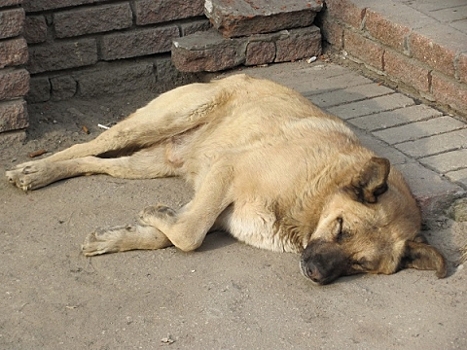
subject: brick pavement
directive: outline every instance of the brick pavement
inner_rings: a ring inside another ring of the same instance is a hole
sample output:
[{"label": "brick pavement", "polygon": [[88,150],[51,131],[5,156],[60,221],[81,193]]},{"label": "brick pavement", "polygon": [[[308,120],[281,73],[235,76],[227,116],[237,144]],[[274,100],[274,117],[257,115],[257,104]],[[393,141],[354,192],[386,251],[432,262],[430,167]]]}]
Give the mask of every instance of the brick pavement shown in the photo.
[{"label": "brick pavement", "polygon": [[267,67],[244,69],[244,73],[271,79],[295,89],[303,94],[317,105],[345,120],[361,139],[363,143],[378,154],[387,158],[404,174],[421,206],[426,217],[440,213],[458,197],[467,195],[467,124],[454,116],[447,115],[400,93],[372,81],[347,68],[333,64],[325,64],[319,61],[312,64],[303,62],[289,63]]}]

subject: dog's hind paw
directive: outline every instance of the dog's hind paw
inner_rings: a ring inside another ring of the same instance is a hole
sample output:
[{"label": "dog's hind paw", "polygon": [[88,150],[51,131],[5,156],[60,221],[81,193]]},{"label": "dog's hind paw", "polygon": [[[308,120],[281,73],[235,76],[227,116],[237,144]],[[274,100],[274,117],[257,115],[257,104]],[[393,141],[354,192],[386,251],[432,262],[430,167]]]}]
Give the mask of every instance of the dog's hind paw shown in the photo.
[{"label": "dog's hind paw", "polygon": [[26,191],[42,187],[52,182],[53,174],[51,167],[51,163],[49,167],[48,164],[39,161],[35,162],[29,162],[16,166],[13,170],[6,171],[5,175],[8,182],[25,191]]}]

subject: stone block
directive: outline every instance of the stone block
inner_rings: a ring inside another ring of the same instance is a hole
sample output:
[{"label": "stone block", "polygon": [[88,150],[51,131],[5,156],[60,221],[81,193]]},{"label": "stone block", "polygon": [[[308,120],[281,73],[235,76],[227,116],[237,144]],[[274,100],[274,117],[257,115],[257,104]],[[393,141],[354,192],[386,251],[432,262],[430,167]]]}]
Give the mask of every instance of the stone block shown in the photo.
[{"label": "stone block", "polygon": [[113,4],[97,6],[81,9],[80,8],[67,11],[59,12],[54,14],[54,25],[56,36],[59,38],[70,37],[88,34],[128,28],[132,25],[132,14],[129,2],[128,3]]},{"label": "stone block", "polygon": [[0,69],[8,66],[15,66],[25,64],[28,60],[28,52],[27,43],[24,38],[18,37],[20,38],[9,39],[0,41]]},{"label": "stone block", "polygon": [[459,111],[463,112],[465,114],[467,110],[467,85],[459,83],[452,78],[449,78],[443,75],[433,71],[432,76],[432,93],[435,99],[439,102],[448,105],[452,108]]},{"label": "stone block", "polygon": [[51,100],[63,100],[68,99],[72,97],[76,94],[77,88],[77,83],[75,79],[69,75],[57,77],[50,79],[52,93]]},{"label": "stone block", "polygon": [[356,29],[361,29],[363,20],[365,16],[366,7],[359,7],[351,1],[345,0],[326,0],[326,10],[329,14],[331,16],[343,22],[348,25],[352,26]]},{"label": "stone block", "polygon": [[136,25],[142,25],[167,22],[174,20],[200,16],[204,15],[203,14],[204,0],[194,0],[190,1],[182,0],[137,0],[135,3]]},{"label": "stone block", "polygon": [[50,44],[35,46],[29,48],[29,56],[30,58],[27,67],[30,73],[34,74],[47,71],[52,71],[86,66],[94,64],[98,61],[97,54],[97,45],[95,39],[79,39],[81,40],[69,41],[61,41]]},{"label": "stone block", "polygon": [[207,31],[208,30],[212,27],[210,23],[207,19],[202,19],[200,20],[196,20],[185,23],[180,24],[181,36],[185,36],[196,33],[197,32]]},{"label": "stone block", "polygon": [[7,100],[25,96],[29,89],[29,73],[24,69],[5,69],[0,71],[0,100]]},{"label": "stone block", "polygon": [[247,38],[231,39],[226,39],[214,29],[213,29],[206,32],[196,33],[173,41],[172,50],[172,59],[176,68],[183,72],[194,72],[207,71],[211,72],[218,71],[234,67],[245,62],[246,47],[248,42]]},{"label": "stone block", "polygon": [[276,41],[276,51],[275,62],[282,62],[298,60],[306,57],[319,56],[321,53],[321,36],[319,28],[315,26],[311,26],[306,28],[300,28],[288,30],[288,36],[283,36]]},{"label": "stone block", "polygon": [[287,29],[310,26],[312,24],[317,12],[321,10],[323,6],[323,2],[318,0],[304,1],[293,0],[285,2],[278,0],[251,0],[247,1],[241,0],[206,0],[205,5],[205,13],[215,28],[221,32],[224,36],[229,38],[263,33],[269,33]]},{"label": "stone block", "polygon": [[11,9],[0,11],[0,39],[8,38],[20,35],[22,33],[25,19],[25,14],[24,9],[20,8]]},{"label": "stone block", "polygon": [[23,0],[2,0],[2,2],[0,4],[0,8],[3,7],[15,5],[19,5],[19,4],[23,3]]},{"label": "stone block", "polygon": [[24,36],[26,40],[29,44],[41,43],[46,41],[47,37],[47,31],[48,29],[45,17],[41,15],[35,16],[27,16],[25,22],[24,32]]},{"label": "stone block", "polygon": [[0,132],[22,129],[28,127],[28,115],[27,113],[26,102],[22,99],[12,101],[0,102]]},{"label": "stone block", "polygon": [[30,83],[30,89],[26,97],[27,103],[34,103],[45,102],[50,100],[51,94],[51,88],[50,81],[48,77],[32,77]]},{"label": "stone block", "polygon": [[172,40],[180,36],[178,26],[173,26],[159,27],[146,29],[142,29],[133,31],[106,35],[102,38],[101,45],[101,55],[103,60],[111,60],[134,57],[143,56],[158,53],[169,52],[172,44]]},{"label": "stone block", "polygon": [[259,41],[257,42],[250,42],[247,46],[245,65],[258,65],[273,62],[275,58],[276,52],[276,46],[274,42],[266,42]]}]

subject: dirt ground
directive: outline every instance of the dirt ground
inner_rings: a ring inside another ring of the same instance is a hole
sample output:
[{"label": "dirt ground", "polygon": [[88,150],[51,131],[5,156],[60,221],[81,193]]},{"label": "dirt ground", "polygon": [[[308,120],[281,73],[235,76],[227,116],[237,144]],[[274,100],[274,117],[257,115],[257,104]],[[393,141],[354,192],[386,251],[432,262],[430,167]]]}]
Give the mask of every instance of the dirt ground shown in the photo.
[{"label": "dirt ground", "polygon": [[[453,222],[444,217],[432,218],[425,233],[432,242],[443,250],[450,260],[450,276],[439,281],[431,271],[406,270],[390,276],[363,275],[340,279],[330,286],[315,287],[299,273],[297,256],[259,250],[237,242],[224,233],[213,233],[196,253],[183,253],[173,248],[157,251],[138,251],[87,258],[80,255],[80,246],[86,234],[98,227],[130,223],[142,207],[162,201],[177,208],[190,198],[191,191],[178,179],[130,181],[100,175],[66,180],[27,194],[0,180],[0,233],[2,237],[0,275],[0,349],[215,349],[467,349],[467,295],[466,268],[453,262],[458,258],[456,237],[465,236],[466,224]],[[111,125],[154,97],[149,91],[117,98],[37,104],[29,107],[31,124],[26,143],[14,145],[0,152],[0,169],[6,169],[27,160],[30,152],[43,149],[52,152],[93,138],[102,131],[96,124]]]}]

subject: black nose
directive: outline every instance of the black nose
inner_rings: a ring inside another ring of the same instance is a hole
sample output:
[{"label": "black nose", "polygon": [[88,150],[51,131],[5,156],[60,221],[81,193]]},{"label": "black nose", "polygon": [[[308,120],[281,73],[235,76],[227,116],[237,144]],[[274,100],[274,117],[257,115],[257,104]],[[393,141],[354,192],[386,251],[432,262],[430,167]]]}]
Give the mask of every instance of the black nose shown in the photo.
[{"label": "black nose", "polygon": [[310,262],[306,262],[302,260],[300,264],[301,266],[301,270],[304,276],[308,278],[313,282],[317,284],[322,284],[325,278],[318,268],[317,266]]}]

